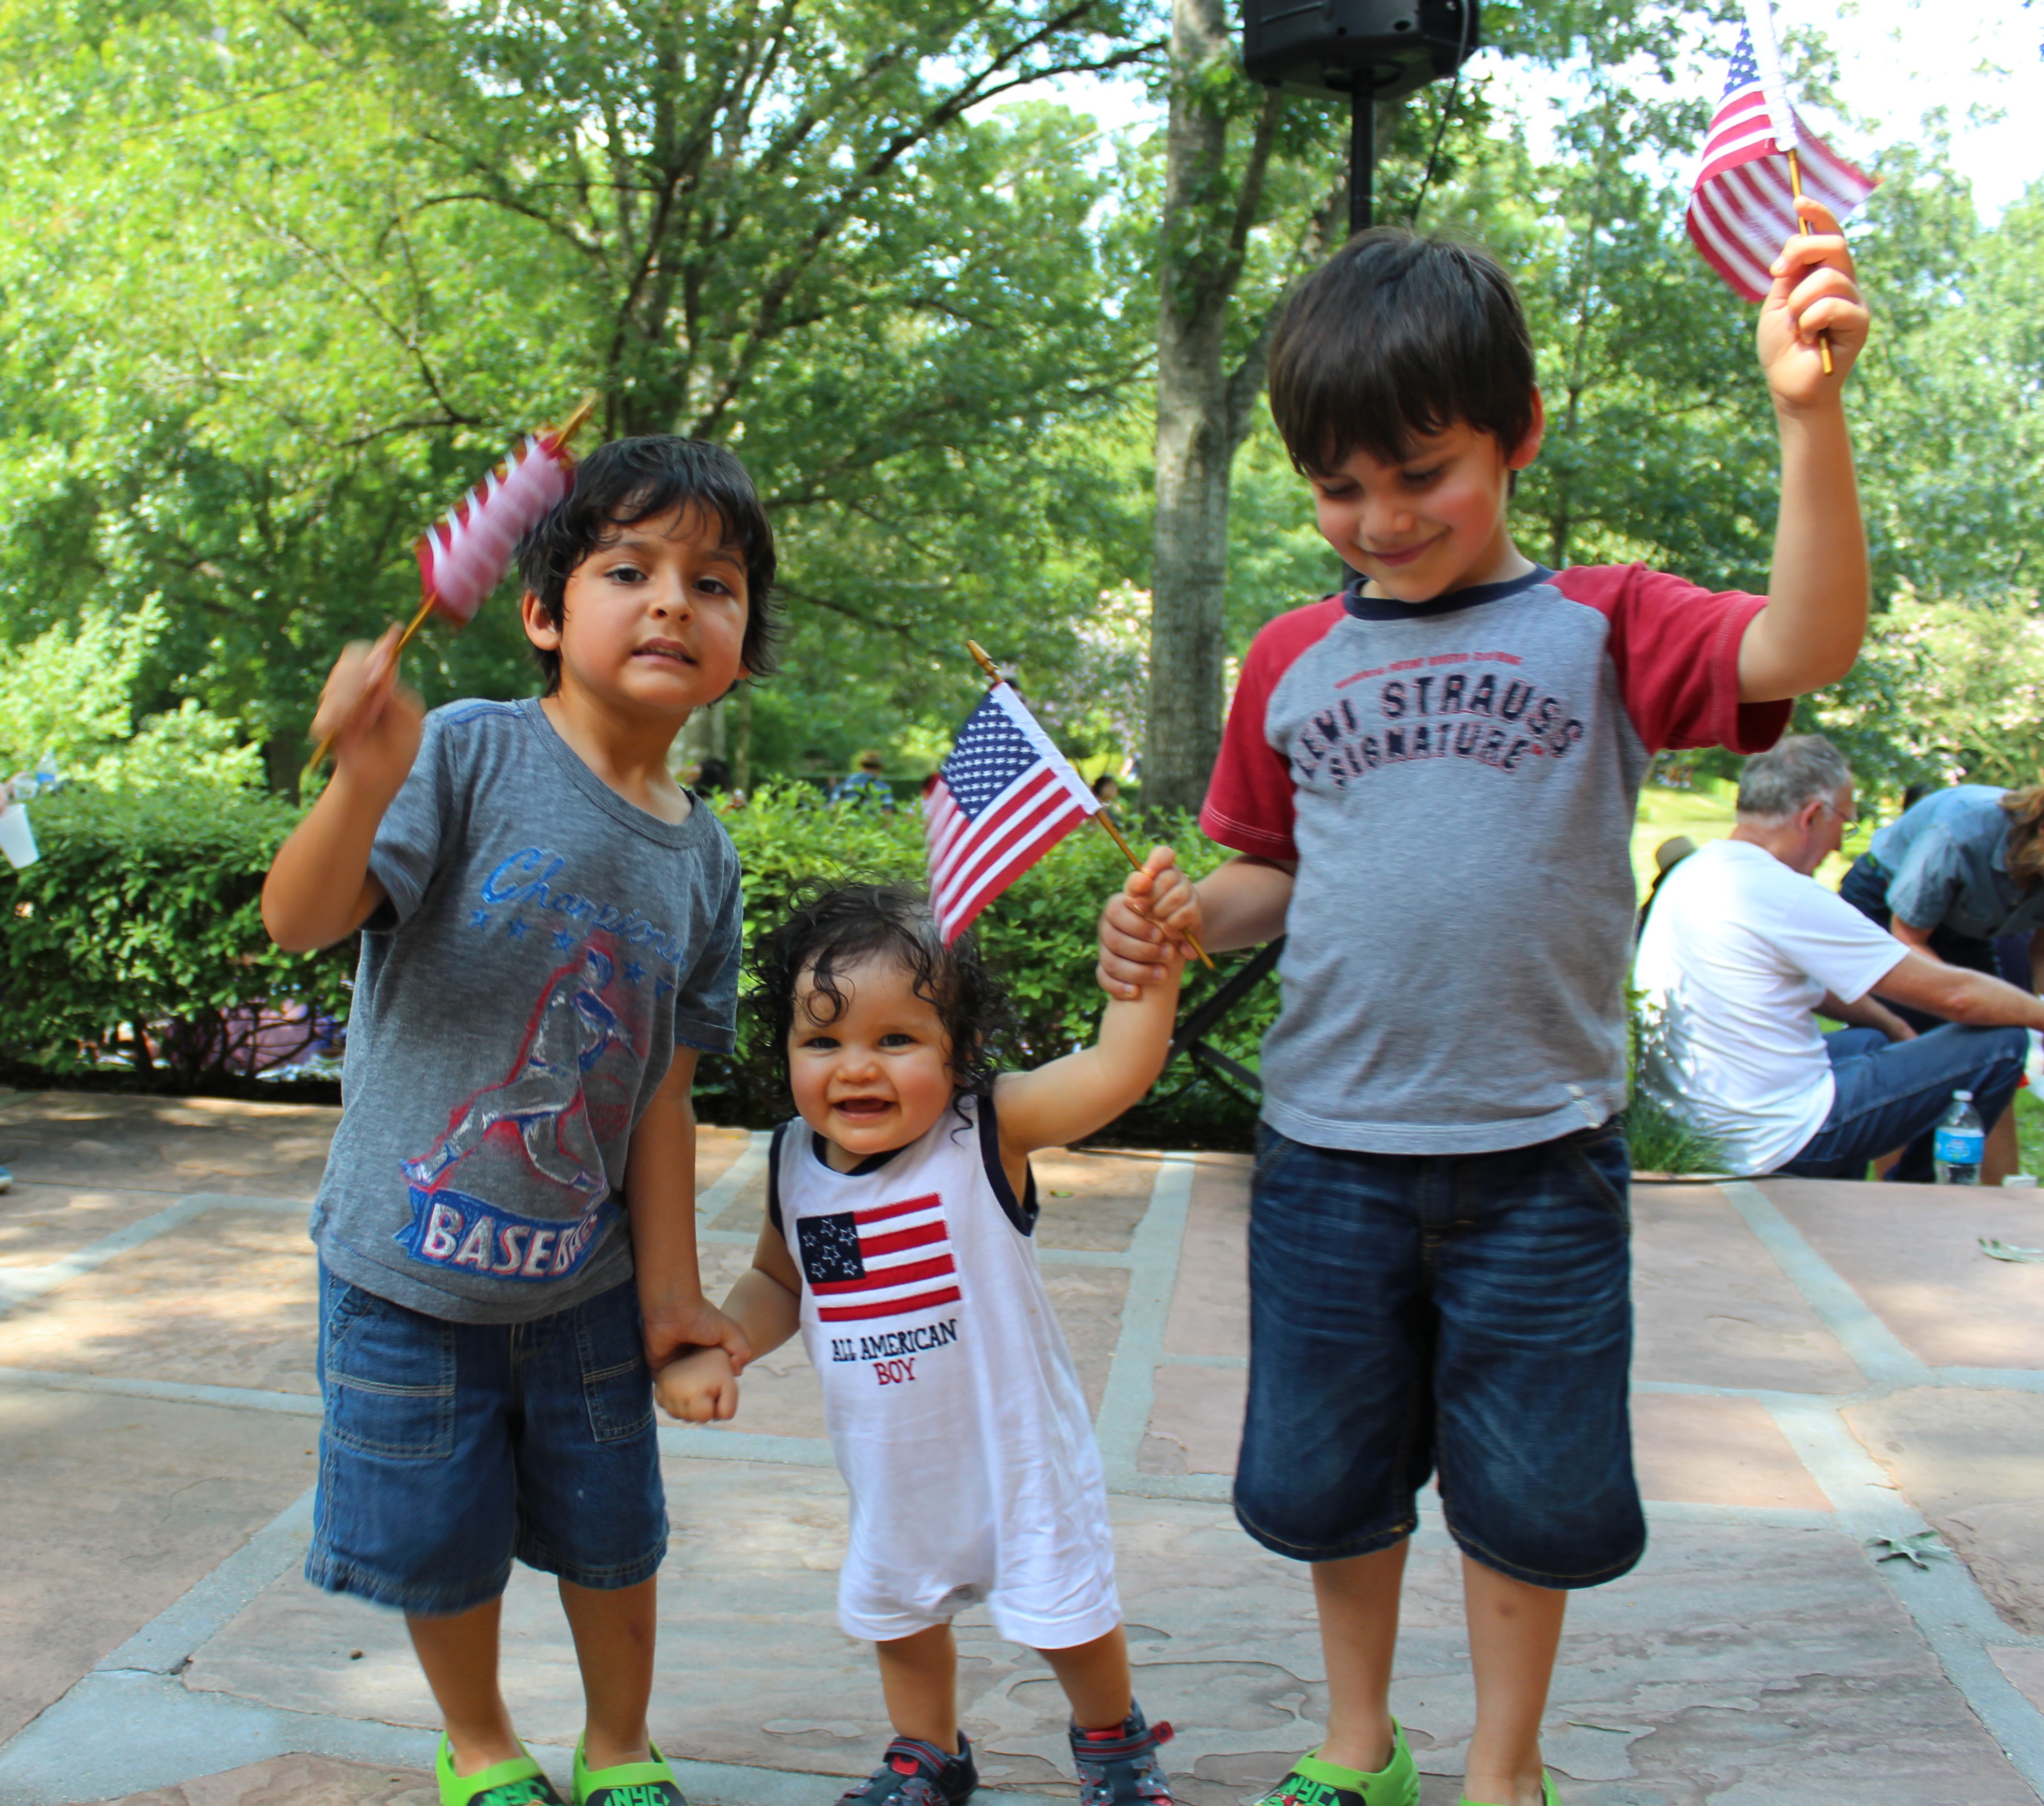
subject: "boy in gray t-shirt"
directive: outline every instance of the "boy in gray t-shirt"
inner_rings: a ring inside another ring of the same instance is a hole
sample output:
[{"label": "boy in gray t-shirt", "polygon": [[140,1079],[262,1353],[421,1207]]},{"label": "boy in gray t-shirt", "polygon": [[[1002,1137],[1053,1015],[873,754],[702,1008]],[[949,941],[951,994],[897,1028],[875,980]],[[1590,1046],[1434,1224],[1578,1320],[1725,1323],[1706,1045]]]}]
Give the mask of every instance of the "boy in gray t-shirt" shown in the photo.
[{"label": "boy in gray t-shirt", "polygon": [[557,1576],[583,1673],[588,1720],[574,1763],[577,1806],[679,1806],[682,1795],[647,1734],[657,1570],[667,1541],[649,1374],[686,1345],[720,1345],[747,1360],[743,1335],[702,1297],[694,1239],[693,1079],[698,1054],[732,1049],[741,930],[738,858],[720,823],[667,774],[667,751],[689,716],[770,662],[774,537],[744,469],[720,448],[657,436],[605,445],[521,551],[523,624],[547,675],[544,695],[521,703],[457,702],[426,715],[396,681],[394,632],[336,664],[314,728],[338,728],[334,779],[276,857],[263,893],[264,922],[280,947],[308,951],[363,930],[338,1128],[312,1220],[321,1260],[321,1462],[308,1578],[402,1610],[446,1723],[437,1766],[442,1806],[501,1806],[559,1798],[514,1733],[496,1677],[499,1604],[513,1558]]},{"label": "boy in gray t-shirt", "polygon": [[1388,1710],[1403,1562],[1430,1471],[1462,1559],[1477,1708],[1463,1794],[1485,1806],[1551,1804],[1538,1735],[1569,1590],[1616,1578],[1639,1558],[1645,1528],[1630,1458],[1623,990],[1635,899],[1627,848],[1638,786],[1657,747],[1771,744],[1796,696],[1848,670],[1865,628],[1869,582],[1841,390],[1869,325],[1835,223],[1806,202],[1813,234],[1785,245],[1759,323],[1759,352],[1780,421],[1782,492],[1769,595],[1716,594],[1639,565],[1546,570],[1513,544],[1508,510],[1514,476],[1538,455],[1543,424],[1530,334],[1508,276],[1475,248],[1390,229],[1358,234],[1294,294],[1272,343],[1270,405],[1331,548],[1357,574],[1341,594],[1270,621],[1243,660],[1201,825],[1237,854],[1190,890],[1176,871],[1138,873],[1102,921],[1102,978],[1116,994],[1154,976],[1155,917],[1220,950],[1285,936],[1281,1013],[1262,1047],[1263,1107],[1250,1225],[1251,1356],[1235,1511],[1252,1537],[1312,1568],[1328,1676],[1327,1735],[1260,1806],[1417,1806],[1417,1766]]}]

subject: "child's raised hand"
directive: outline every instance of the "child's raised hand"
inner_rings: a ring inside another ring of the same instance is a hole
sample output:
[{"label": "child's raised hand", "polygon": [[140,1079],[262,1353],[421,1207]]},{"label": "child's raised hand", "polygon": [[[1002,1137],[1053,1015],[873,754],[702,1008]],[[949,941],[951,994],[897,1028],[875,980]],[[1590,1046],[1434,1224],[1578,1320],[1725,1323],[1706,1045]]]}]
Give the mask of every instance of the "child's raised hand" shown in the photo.
[{"label": "child's raised hand", "polygon": [[[1835,398],[1869,335],[1871,314],[1854,281],[1854,265],[1836,219],[1822,204],[1806,196],[1800,204],[1800,216],[1809,222],[1812,233],[1789,237],[1773,266],[1773,285],[1762,305],[1757,332],[1758,355],[1777,402],[1792,409]],[[1819,334],[1828,333],[1834,370],[1825,373]]]},{"label": "child's raised hand", "polygon": [[1191,883],[1178,867],[1171,848],[1155,847],[1141,869],[1130,873],[1122,889],[1105,907],[1099,925],[1098,981],[1111,997],[1133,1000],[1144,985],[1163,982],[1168,975],[1167,959],[1184,955],[1186,936],[1198,936],[1201,926],[1200,907]]},{"label": "child's raised hand", "polygon": [[394,796],[409,771],[421,740],[423,706],[417,694],[398,682],[396,647],[400,630],[393,625],[374,644],[353,643],[344,648],[328,678],[311,728],[315,740],[333,735],[336,766],[376,794]]},{"label": "child's raised hand", "polygon": [[722,1347],[697,1349],[664,1366],[655,1377],[654,1392],[662,1410],[685,1423],[705,1423],[730,1420],[735,1415],[739,1396],[739,1381],[730,1356]]}]

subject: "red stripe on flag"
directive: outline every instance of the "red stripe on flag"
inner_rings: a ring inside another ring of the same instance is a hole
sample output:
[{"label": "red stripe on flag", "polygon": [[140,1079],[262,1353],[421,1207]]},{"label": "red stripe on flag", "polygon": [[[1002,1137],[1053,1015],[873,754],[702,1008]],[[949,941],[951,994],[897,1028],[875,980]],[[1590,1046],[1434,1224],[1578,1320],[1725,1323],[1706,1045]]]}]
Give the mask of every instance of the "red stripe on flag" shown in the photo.
[{"label": "red stripe on flag", "polygon": [[991,831],[979,836],[935,874],[936,883],[950,897],[969,897],[986,882],[987,873],[1006,865],[1016,845],[1034,840],[1047,822],[1075,807],[1067,793],[1053,778],[1047,786],[1033,786],[993,814]]},{"label": "red stripe on flag", "polygon": [[989,876],[974,893],[958,901],[958,914],[947,906],[940,914],[939,920],[947,945],[955,940],[1009,883],[1085,820],[1085,812],[1074,806],[1068,817],[1048,826],[1034,841],[1018,851],[1006,866]]},{"label": "red stripe on flag", "polygon": [[933,1193],[868,1210],[853,1212],[855,1224],[863,1226],[882,1221],[905,1214],[927,1209],[940,1203],[940,1194]]},{"label": "red stripe on flag", "polygon": [[990,807],[972,824],[970,834],[958,841],[933,862],[933,878],[937,883],[947,885],[966,881],[968,873],[990,843],[1009,833],[1019,813],[1024,815],[1039,805],[1039,800],[1061,788],[1048,769],[1037,768],[1017,789]]},{"label": "red stripe on flag", "polygon": [[859,1279],[813,1284],[810,1289],[819,1296],[871,1292],[886,1287],[915,1283],[951,1274],[956,1271],[951,1255],[946,1255],[888,1269]]},{"label": "red stripe on flag", "polygon": [[863,1260],[942,1242],[946,1239],[946,1228],[941,1221],[868,1238],[862,1235],[859,1239],[859,1253]]},{"label": "red stripe on flag", "polygon": [[898,1315],[959,1301],[961,1295],[957,1287],[950,1287],[908,1299],[861,1305],[831,1308],[818,1307],[819,1320],[835,1322],[861,1320]]}]

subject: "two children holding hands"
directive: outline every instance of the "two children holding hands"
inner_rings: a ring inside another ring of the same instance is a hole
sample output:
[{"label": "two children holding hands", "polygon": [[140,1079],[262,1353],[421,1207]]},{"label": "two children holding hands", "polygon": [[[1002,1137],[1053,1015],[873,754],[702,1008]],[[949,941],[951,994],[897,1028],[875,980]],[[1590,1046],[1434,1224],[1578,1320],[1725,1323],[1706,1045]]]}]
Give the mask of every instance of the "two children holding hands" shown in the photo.
[{"label": "two children holding hands", "polygon": [[[1096,1045],[1024,1073],[989,1069],[1001,999],[966,937],[947,947],[916,893],[859,886],[815,896],[755,955],[798,1114],[777,1133],[758,1251],[720,1308],[702,1297],[694,1247],[693,1078],[697,1057],[732,1047],[740,943],[737,858],[716,817],[667,777],[666,754],[687,715],[771,664],[773,536],[742,468],[720,449],[667,438],[606,445],[521,552],[524,627],[548,674],[540,699],[418,710],[382,643],[337,665],[315,726],[340,728],[336,777],[275,862],[263,912],[280,945],[309,948],[363,930],[340,1131],[316,1208],[325,1423],[310,1579],[403,1609],[446,1724],[439,1766],[444,1806],[559,1800],[517,1737],[496,1681],[498,1605],[513,1558],[558,1576],[589,1702],[573,1776],[577,1806],[678,1806],[682,1793],[647,1733],[655,1574],[667,1539],[651,1401],[692,1421],[729,1417],[751,1357],[802,1334],[853,1504],[840,1619],[875,1646],[895,1740],[849,1803],[958,1806],[978,1780],[956,1715],[951,1616],[984,1601],[1001,1635],[1042,1651],[1067,1693],[1083,1806],[1168,1801],[1162,1742],[1132,1696],[1100,1467],[1080,1391],[1035,1266],[1030,1151],[1097,1131],[1147,1090],[1167,1055],[1185,937],[1229,949],[1285,935],[1283,1011],[1267,1039],[1250,1251],[1253,1343],[1236,1512],[1265,1547],[1312,1565],[1331,1695],[1327,1736],[1266,1798],[1319,1806],[1417,1806],[1418,1771],[1388,1706],[1404,1554],[1430,1474],[1463,1556],[1479,1711],[1464,1793],[1488,1806],[1554,1800],[1537,1735],[1569,1592],[1627,1572],[1645,1543],[1630,1454],[1623,997],[1633,898],[1627,845],[1639,782],[1658,747],[1772,744],[1795,697],[1843,675],[1865,630],[1868,576],[1840,391],[1869,325],[1835,223],[1806,201],[1812,232],[1785,246],[1758,336],[1781,428],[1783,493],[1768,595],[1712,594],[1642,567],[1546,571],[1512,544],[1506,507],[1543,432],[1531,344],[1509,278],[1479,250],[1387,229],[1360,234],[1294,296],[1272,350],[1271,405],[1348,586],[1266,626],[1247,659],[1201,825],[1235,855],[1194,886],[1160,849],[1102,915],[1100,978],[1110,997]],[[914,1349],[913,1380],[878,1385],[866,1339]]]}]

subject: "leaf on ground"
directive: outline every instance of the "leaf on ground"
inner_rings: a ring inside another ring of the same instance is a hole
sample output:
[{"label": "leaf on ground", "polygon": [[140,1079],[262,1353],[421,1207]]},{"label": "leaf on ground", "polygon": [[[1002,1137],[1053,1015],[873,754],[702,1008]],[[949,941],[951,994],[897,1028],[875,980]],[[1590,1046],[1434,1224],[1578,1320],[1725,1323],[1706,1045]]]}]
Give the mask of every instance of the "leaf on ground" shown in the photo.
[{"label": "leaf on ground", "polygon": [[2044,1251],[2006,1243],[1993,1238],[1983,1236],[1977,1239],[1981,1251],[1989,1257],[2003,1262],[2033,1263],[2044,1262]]},{"label": "leaf on ground", "polygon": [[1051,1189],[1049,1195],[1053,1197],[1069,1197],[1076,1194],[1073,1192],[1069,1190]]},{"label": "leaf on ground", "polygon": [[1950,1558],[1950,1553],[1934,1531],[1927,1531],[1900,1538],[1879,1536],[1866,1539],[1865,1547],[1873,1551],[1877,1564],[1899,1558],[1907,1560],[1919,1570],[1929,1571],[1931,1558]]}]

